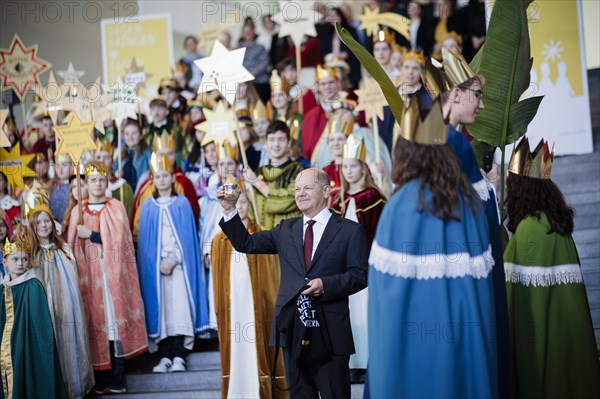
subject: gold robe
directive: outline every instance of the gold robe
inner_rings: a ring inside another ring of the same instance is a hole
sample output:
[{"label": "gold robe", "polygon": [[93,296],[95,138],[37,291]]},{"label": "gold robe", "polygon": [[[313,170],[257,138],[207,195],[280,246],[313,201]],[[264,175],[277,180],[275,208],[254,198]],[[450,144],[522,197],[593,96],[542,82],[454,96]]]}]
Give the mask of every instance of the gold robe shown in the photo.
[{"label": "gold robe", "polygon": [[[287,393],[271,386],[271,374],[275,349],[269,346],[269,337],[276,299],[279,287],[280,273],[277,260],[275,255],[251,255],[246,255],[250,274],[254,306],[254,316],[256,331],[256,338],[259,380],[260,398],[287,398]],[[222,231],[219,231],[213,240],[211,249],[212,271],[220,348],[222,375],[222,397],[227,398],[228,393],[230,369],[231,328],[230,311],[230,265],[231,255],[234,249],[231,243]],[[282,389],[287,389],[283,360],[283,352],[280,352],[277,360],[276,377],[276,386]],[[250,234],[263,229],[250,220],[247,227]]]}]

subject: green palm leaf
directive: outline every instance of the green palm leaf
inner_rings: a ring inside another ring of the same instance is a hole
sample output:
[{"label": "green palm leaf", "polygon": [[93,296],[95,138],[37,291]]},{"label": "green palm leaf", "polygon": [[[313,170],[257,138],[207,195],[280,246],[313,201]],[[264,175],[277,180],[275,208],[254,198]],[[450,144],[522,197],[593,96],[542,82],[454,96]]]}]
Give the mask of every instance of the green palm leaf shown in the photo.
[{"label": "green palm leaf", "polygon": [[386,73],[380,65],[368,51],[359,43],[355,40],[347,30],[342,28],[338,22],[336,25],[336,31],[340,38],[353,53],[374,79],[378,82],[394,116],[397,121],[401,121],[404,107],[402,99],[396,88]]}]

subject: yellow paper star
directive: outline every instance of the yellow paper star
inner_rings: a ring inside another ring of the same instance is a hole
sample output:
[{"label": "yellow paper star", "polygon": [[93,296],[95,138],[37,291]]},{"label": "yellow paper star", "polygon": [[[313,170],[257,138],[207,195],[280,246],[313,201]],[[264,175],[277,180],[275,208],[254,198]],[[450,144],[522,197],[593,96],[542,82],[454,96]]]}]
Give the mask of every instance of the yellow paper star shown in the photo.
[{"label": "yellow paper star", "polygon": [[123,79],[125,83],[132,83],[136,85],[139,93],[139,88],[145,88],[145,82],[154,75],[149,74],[144,71],[144,64],[139,64],[138,66],[137,60],[133,57],[130,66],[125,68],[125,73]]},{"label": "yellow paper star", "polygon": [[237,139],[234,133],[237,128],[237,118],[232,108],[225,108],[224,102],[219,102],[214,111],[207,108],[204,109],[205,121],[195,126],[196,130],[201,130],[206,132],[205,136],[201,143],[202,146],[206,145],[211,142],[217,142],[217,146],[221,144],[226,140],[237,145]]},{"label": "yellow paper star", "polygon": [[56,155],[65,154],[69,154],[74,161],[79,162],[80,159],[83,152],[95,150],[96,146],[92,136],[95,123],[94,121],[82,123],[75,113],[70,122],[66,125],[55,126],[54,129],[58,137],[59,141],[58,147],[56,151]]},{"label": "yellow paper star", "polygon": [[315,23],[319,22],[320,14],[314,9],[314,1],[279,1],[279,8],[280,12],[273,17],[273,21],[280,25],[279,38],[290,36],[295,46],[300,47],[304,36],[317,37]]},{"label": "yellow paper star", "polygon": [[51,64],[43,59],[37,57],[38,44],[26,48],[17,34],[15,34],[9,49],[0,49],[0,77],[3,83],[1,88],[6,89],[12,88],[21,101],[30,86],[39,83],[39,76],[44,72],[50,68]]},{"label": "yellow paper star", "polygon": [[200,30],[199,37],[198,50],[202,55],[210,53],[215,43],[218,39],[221,32],[224,28],[222,24],[215,20],[213,20],[208,23],[204,24],[201,31]]},{"label": "yellow paper star", "polygon": [[355,92],[358,96],[358,101],[359,103],[355,110],[357,112],[362,110],[366,112],[369,119],[375,114],[382,120],[384,119],[384,107],[388,105],[387,101],[382,91],[380,86],[374,78],[365,78],[363,81],[363,85],[360,90],[355,90]]},{"label": "yellow paper star", "polygon": [[243,66],[243,62],[246,48],[241,48],[230,51],[220,42],[216,41],[210,56],[194,61],[204,74],[199,88],[198,93],[203,93],[217,89],[230,104],[234,104],[238,84],[253,80],[254,76]]},{"label": "yellow paper star", "polygon": [[7,117],[9,113],[8,109],[0,109],[0,147],[10,147],[11,145],[10,141],[8,139],[4,130],[4,124]]},{"label": "yellow paper star", "polygon": [[6,176],[8,181],[8,185],[13,188],[14,193],[14,186],[24,189],[24,183],[23,178],[28,177],[35,177],[36,173],[27,166],[35,157],[35,154],[29,155],[21,155],[20,143],[17,143],[10,152],[0,147],[0,169]]},{"label": "yellow paper star", "polygon": [[380,25],[384,25],[393,29],[402,35],[408,40],[410,40],[410,35],[409,31],[410,23],[409,19],[399,14],[391,12],[380,13],[379,6],[372,10],[366,5],[364,9],[364,14],[358,17],[361,23],[359,29],[366,31],[368,36],[373,36],[377,34],[380,28]]}]

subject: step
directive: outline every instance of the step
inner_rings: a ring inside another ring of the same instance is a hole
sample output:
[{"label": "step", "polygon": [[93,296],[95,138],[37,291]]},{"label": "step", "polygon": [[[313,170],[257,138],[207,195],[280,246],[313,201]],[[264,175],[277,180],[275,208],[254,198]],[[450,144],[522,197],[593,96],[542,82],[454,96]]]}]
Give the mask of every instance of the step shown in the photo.
[{"label": "step", "polygon": [[564,194],[567,202],[570,206],[578,207],[576,206],[580,205],[593,203],[600,204],[600,187],[597,187],[597,190],[593,191],[578,193]]},{"label": "step", "polygon": [[115,395],[111,395],[110,398],[125,399],[221,399],[221,393],[220,388],[217,390],[199,390],[177,391],[149,392],[131,393]]},{"label": "step", "polygon": [[217,368],[220,369],[221,365],[219,352],[198,352],[189,354],[186,360],[188,370],[193,371],[208,369],[213,369]]},{"label": "step", "polygon": [[160,392],[166,390],[178,391],[193,390],[220,389],[221,381],[221,371],[219,367],[211,370],[207,369],[200,371],[192,371],[161,374],[157,373],[141,374],[133,374],[127,375],[127,383],[128,391],[132,393],[149,392]]},{"label": "step", "polygon": [[593,243],[600,243],[600,227],[596,228],[588,229],[575,229],[572,235],[576,245],[582,244]]},{"label": "step", "polygon": [[[577,245],[577,249],[581,260],[583,261],[588,258],[596,258],[600,257],[600,245],[597,243],[588,243],[590,244],[585,244]],[[596,267],[598,267],[598,265],[596,262]]]}]

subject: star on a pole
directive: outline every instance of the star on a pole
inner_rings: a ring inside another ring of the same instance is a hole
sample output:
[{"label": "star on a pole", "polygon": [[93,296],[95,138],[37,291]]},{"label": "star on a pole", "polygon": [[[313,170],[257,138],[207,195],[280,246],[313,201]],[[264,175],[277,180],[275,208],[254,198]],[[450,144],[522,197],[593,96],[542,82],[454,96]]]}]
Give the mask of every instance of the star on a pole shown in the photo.
[{"label": "star on a pole", "polygon": [[124,120],[127,118],[137,120],[140,109],[140,99],[136,93],[136,85],[129,83],[124,83],[121,81],[117,81],[107,90],[110,94],[112,99],[106,106],[119,128]]},{"label": "star on a pole", "polygon": [[57,120],[59,112],[63,110],[69,111],[73,108],[69,103],[63,101],[63,90],[56,80],[54,73],[50,71],[48,82],[46,86],[40,84],[36,85],[35,90],[36,94],[41,100],[41,102],[32,116],[34,118],[38,118],[44,115],[49,115],[55,125],[58,124]]},{"label": "star on a pole", "polygon": [[145,87],[145,83],[152,75],[145,72],[144,69],[144,64],[138,64],[137,60],[133,57],[129,67],[126,67],[124,72],[125,72],[123,79],[125,83],[131,83],[135,84],[139,87]]},{"label": "star on a pole", "polygon": [[237,128],[237,118],[232,108],[225,108],[224,102],[219,102],[214,111],[207,108],[204,109],[205,121],[196,125],[194,129],[205,131],[206,133],[201,143],[202,146],[209,144],[211,142],[217,143],[217,147],[227,139],[231,143],[237,143],[237,139],[234,133]]},{"label": "star on a pole", "polygon": [[273,16],[273,21],[280,25],[279,38],[290,36],[295,46],[300,47],[304,36],[317,37],[315,23],[319,22],[320,16],[314,7],[314,1],[279,1],[279,13]]},{"label": "star on a pole", "polygon": [[3,148],[0,148],[0,169],[6,176],[8,181],[8,185],[14,189],[15,186],[23,189],[24,187],[23,177],[36,177],[36,172],[27,166],[35,157],[35,154],[27,155],[21,155],[20,143],[17,143],[9,152]]},{"label": "star on a pole", "polygon": [[72,62],[70,60],[67,70],[57,71],[57,75],[63,79],[64,84],[74,83],[78,83],[80,78],[84,75],[85,75],[85,71],[80,71],[75,69]]},{"label": "star on a pole", "polygon": [[203,93],[214,90],[218,90],[228,103],[234,105],[238,84],[253,80],[254,76],[243,66],[243,62],[246,48],[242,48],[230,51],[220,42],[216,41],[210,56],[194,61],[203,73],[203,77],[197,93]]},{"label": "star on a pole", "polygon": [[54,126],[54,128],[59,140],[58,146],[55,155],[65,154],[69,154],[74,162],[79,162],[80,159],[83,152],[95,150],[96,146],[94,141],[92,138],[95,122],[94,121],[86,122],[81,122],[76,113],[74,115],[67,125]]},{"label": "star on a pole", "polygon": [[0,77],[2,81],[2,89],[7,89],[12,88],[21,101],[30,86],[39,83],[39,75],[49,69],[51,65],[49,62],[37,57],[38,44],[26,48],[17,34],[15,34],[9,49],[0,49]]},{"label": "star on a pole", "polygon": [[358,101],[359,103],[355,110],[356,112],[363,110],[366,112],[368,119],[375,115],[382,120],[384,119],[384,107],[388,105],[387,101],[382,91],[380,86],[374,78],[365,78],[363,81],[363,85],[359,90],[355,90],[355,92],[358,96]]},{"label": "star on a pole", "polygon": [[409,19],[397,13],[389,12],[380,13],[380,9],[378,6],[372,10],[367,6],[365,6],[363,15],[359,16],[358,18],[361,23],[359,29],[366,31],[367,35],[372,36],[376,35],[380,29],[380,25],[384,25],[393,29],[410,41],[410,30],[409,32],[410,23]]},{"label": "star on a pole", "polygon": [[9,113],[8,109],[0,109],[0,147],[10,147],[11,145],[10,141],[8,139],[4,130],[4,125],[7,117]]},{"label": "star on a pole", "polygon": [[100,132],[104,132],[104,121],[111,118],[111,113],[107,108],[107,106],[113,98],[111,94],[103,92],[99,76],[95,83],[88,88],[81,86],[81,89],[74,101],[74,106],[71,113],[64,118],[64,123],[69,123],[76,113],[82,122],[86,122],[95,121],[95,128]]}]

